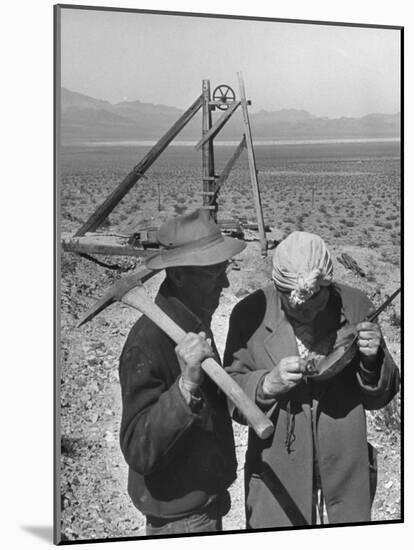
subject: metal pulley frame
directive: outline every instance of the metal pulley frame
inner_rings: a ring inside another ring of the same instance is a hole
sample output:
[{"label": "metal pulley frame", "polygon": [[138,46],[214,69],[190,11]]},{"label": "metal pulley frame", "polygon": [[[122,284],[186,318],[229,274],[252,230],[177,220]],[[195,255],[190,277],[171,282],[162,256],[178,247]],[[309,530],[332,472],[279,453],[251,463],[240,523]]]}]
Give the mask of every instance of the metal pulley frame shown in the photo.
[{"label": "metal pulley frame", "polygon": [[229,108],[230,104],[234,102],[236,97],[234,91],[231,87],[227,85],[221,84],[216,87],[213,92],[212,97],[215,104],[218,109],[222,110],[226,110]]}]

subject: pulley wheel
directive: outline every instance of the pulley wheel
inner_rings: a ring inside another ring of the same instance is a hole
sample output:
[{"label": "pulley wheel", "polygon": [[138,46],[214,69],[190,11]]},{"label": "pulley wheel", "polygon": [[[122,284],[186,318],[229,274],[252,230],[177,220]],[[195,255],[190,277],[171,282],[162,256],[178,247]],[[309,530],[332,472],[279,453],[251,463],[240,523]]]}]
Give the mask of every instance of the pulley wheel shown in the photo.
[{"label": "pulley wheel", "polygon": [[222,104],[217,104],[218,109],[223,110],[227,110],[229,107],[228,103],[235,101],[235,93],[231,87],[223,84],[216,87],[213,92],[213,101],[222,102]]}]

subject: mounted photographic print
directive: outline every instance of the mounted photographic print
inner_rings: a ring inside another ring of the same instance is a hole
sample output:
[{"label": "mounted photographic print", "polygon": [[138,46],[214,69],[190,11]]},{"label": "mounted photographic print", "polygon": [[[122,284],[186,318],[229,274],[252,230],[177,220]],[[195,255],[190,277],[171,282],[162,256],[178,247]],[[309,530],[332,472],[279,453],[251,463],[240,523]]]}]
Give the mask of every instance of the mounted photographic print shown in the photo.
[{"label": "mounted photographic print", "polygon": [[59,5],[55,7],[56,327],[55,416],[55,544],[124,540],[334,526],[402,522],[401,499],[401,195],[402,27]]}]

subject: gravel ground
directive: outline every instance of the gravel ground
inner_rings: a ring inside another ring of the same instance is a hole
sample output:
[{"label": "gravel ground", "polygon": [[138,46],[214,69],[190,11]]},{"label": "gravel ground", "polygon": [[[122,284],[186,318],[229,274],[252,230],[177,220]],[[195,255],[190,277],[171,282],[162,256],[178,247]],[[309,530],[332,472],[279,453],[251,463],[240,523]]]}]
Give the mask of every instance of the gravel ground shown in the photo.
[{"label": "gravel ground", "polygon": [[[77,329],[75,325],[87,309],[119,275],[66,252],[62,257],[61,302],[61,350],[60,422],[61,448],[59,480],[61,503],[61,526],[62,540],[76,541],[111,538],[144,536],[144,519],[131,503],[126,491],[127,469],[118,444],[121,409],[118,376],[118,359],[128,331],[137,317],[137,313],[119,304],[112,306],[82,328]],[[379,450],[379,482],[373,512],[373,520],[398,520],[400,516],[400,422],[399,396],[385,410],[368,414],[369,441]],[[240,269],[230,273],[231,287],[224,291],[220,305],[214,317],[213,328],[219,351],[223,351],[229,313],[236,302],[252,290],[267,283],[269,271],[269,259],[262,261],[257,241],[251,241],[241,256]],[[381,270],[374,283],[357,277],[335,261],[335,271],[337,279],[364,289],[375,300],[379,301],[399,284],[399,269],[393,264],[379,263]],[[232,509],[224,521],[224,530],[244,530],[243,490],[243,468],[246,445],[246,428],[234,424],[238,463],[238,478],[231,488]],[[390,313],[385,312],[381,318],[384,335],[396,362],[400,362],[400,328]],[[330,251],[335,259],[340,252],[349,252],[362,266],[368,252],[362,248],[341,246]],[[154,295],[162,278],[160,273],[146,284],[150,294]],[[119,259],[125,268],[135,268],[135,261]],[[376,251],[368,250],[371,260]],[[380,285],[382,294],[377,291]]]}]

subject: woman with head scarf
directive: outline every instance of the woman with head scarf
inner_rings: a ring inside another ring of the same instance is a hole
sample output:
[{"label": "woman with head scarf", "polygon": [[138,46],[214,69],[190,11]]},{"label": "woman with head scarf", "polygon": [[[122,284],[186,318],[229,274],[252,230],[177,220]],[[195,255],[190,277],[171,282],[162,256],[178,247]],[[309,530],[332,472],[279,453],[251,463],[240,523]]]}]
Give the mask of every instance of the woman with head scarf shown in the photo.
[{"label": "woman with head scarf", "polygon": [[[271,285],[252,294],[237,304],[231,315],[224,360],[227,370],[247,393],[271,418],[275,425],[275,432],[268,440],[260,441],[250,429],[245,468],[246,514],[247,528],[264,528],[334,523],[369,522],[372,500],[375,493],[374,450],[367,442],[365,410],[383,408],[399,390],[399,372],[386,347],[378,325],[365,320],[373,305],[362,292],[334,281],[332,262],[325,243],[319,236],[304,232],[294,232],[278,245],[274,253]],[[331,352],[344,335],[351,333],[355,332],[356,344],[352,353],[347,353],[340,369],[334,370],[332,376],[318,372],[318,363]]]}]

